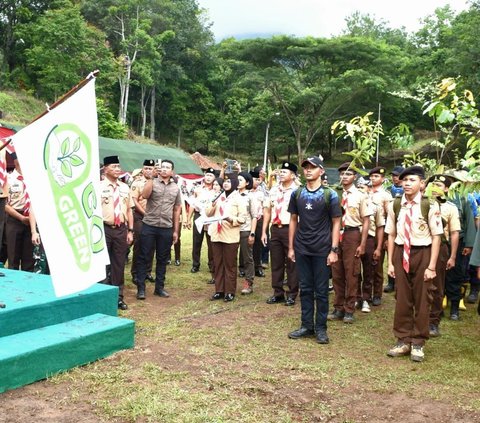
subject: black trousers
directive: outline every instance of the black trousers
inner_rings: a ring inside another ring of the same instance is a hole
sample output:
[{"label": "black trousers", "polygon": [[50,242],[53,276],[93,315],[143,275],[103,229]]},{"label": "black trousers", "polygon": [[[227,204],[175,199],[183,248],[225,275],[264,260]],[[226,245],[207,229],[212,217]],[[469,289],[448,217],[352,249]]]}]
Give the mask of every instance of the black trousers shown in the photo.
[{"label": "black trousers", "polygon": [[7,214],[6,219],[7,250],[8,252],[8,268],[18,270],[33,272],[34,270],[33,246],[31,238],[32,236],[30,226],[8,215]]},{"label": "black trousers", "polygon": [[110,264],[107,268],[107,284],[119,287],[119,299],[123,300],[124,277],[124,273],[126,258],[126,254],[128,249],[127,236],[127,229],[126,225],[122,225],[119,227],[113,228],[108,225],[104,225],[107,248],[110,260]]}]

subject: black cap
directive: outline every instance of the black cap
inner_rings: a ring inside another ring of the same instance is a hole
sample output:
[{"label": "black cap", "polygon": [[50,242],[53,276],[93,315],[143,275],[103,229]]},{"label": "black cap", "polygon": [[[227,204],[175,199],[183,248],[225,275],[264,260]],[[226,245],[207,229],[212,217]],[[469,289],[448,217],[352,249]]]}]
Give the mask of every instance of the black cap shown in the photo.
[{"label": "black cap", "polygon": [[421,179],[425,179],[425,172],[423,167],[419,166],[412,166],[403,170],[403,172],[399,175],[399,179],[402,180],[407,176],[410,175],[416,175],[420,177]]},{"label": "black cap", "polygon": [[104,158],[103,162],[104,166],[105,166],[112,164],[119,164],[119,157],[117,156],[108,156]]},{"label": "black cap", "polygon": [[258,171],[252,170],[248,173],[253,177],[251,178],[260,178],[260,173]]},{"label": "black cap", "polygon": [[291,171],[296,174],[298,169],[298,168],[295,164],[288,162],[283,162],[281,168],[282,169],[290,170]]},{"label": "black cap", "polygon": [[205,174],[209,173],[215,176],[215,170],[213,168],[209,167],[209,168],[204,169],[204,174]]},{"label": "black cap", "polygon": [[240,176],[242,176],[246,181],[247,182],[246,189],[248,190],[252,189],[253,185],[253,179],[251,175],[249,173],[245,172],[241,172],[237,175]]},{"label": "black cap", "polygon": [[155,166],[155,161],[152,159],[145,159],[143,163],[143,166],[153,166],[151,167]]},{"label": "black cap", "polygon": [[404,167],[401,166],[397,166],[393,168],[393,170],[389,173],[395,176],[398,176],[405,170]]},{"label": "black cap", "polygon": [[351,162],[346,162],[342,164],[338,167],[338,170],[339,172],[344,171],[348,169],[353,172],[356,173],[356,171],[354,169],[350,168]]},{"label": "black cap", "polygon": [[301,164],[302,168],[303,167],[308,163],[312,164],[313,166],[318,167],[323,169],[323,161],[317,156],[312,156],[303,160],[303,161]]},{"label": "black cap", "polygon": [[373,174],[378,174],[382,175],[382,176],[386,174],[386,168],[382,166],[378,166],[374,168],[372,168],[369,172],[369,176],[371,176]]},{"label": "black cap", "polygon": [[436,182],[440,182],[444,184],[447,188],[451,186],[452,182],[452,179],[449,177],[444,175],[438,174],[432,176],[428,179],[428,183]]}]

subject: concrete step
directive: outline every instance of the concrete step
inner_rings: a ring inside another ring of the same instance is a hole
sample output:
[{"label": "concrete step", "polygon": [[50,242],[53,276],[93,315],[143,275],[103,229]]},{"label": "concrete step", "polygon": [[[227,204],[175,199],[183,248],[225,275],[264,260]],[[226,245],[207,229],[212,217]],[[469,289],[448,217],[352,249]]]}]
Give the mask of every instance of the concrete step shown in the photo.
[{"label": "concrete step", "polygon": [[46,378],[55,374],[105,357],[120,350],[134,347],[134,321],[101,314],[95,314],[85,317],[0,338],[0,392],[19,387]]}]

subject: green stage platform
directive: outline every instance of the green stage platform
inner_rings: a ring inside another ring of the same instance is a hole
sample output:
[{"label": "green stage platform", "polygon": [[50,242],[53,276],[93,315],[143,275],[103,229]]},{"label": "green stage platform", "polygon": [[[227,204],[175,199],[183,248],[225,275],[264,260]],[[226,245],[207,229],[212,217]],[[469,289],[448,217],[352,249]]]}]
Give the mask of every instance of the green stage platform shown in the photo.
[{"label": "green stage platform", "polygon": [[4,276],[0,276],[0,303],[4,304],[6,308],[0,308],[0,392],[42,379],[54,374],[104,357],[122,349],[132,348],[134,344],[134,321],[117,317],[118,288],[101,284],[97,284],[79,293],[60,298],[55,297],[50,276],[5,269],[0,269]]}]

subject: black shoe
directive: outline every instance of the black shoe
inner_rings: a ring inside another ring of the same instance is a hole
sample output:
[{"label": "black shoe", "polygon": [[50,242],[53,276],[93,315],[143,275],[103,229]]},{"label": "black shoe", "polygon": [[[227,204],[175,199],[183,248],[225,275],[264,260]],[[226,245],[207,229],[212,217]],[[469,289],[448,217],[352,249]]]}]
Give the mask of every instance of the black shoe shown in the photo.
[{"label": "black shoe", "polygon": [[472,288],[471,287],[470,292],[466,300],[467,303],[474,304],[477,302],[479,294],[479,290],[476,288]]},{"label": "black shoe", "polygon": [[213,278],[208,281],[207,280],[207,284],[215,284],[215,280]]},{"label": "black shoe", "polygon": [[193,266],[191,269],[191,273],[195,273],[199,272],[199,267]]},{"label": "black shoe", "polygon": [[291,297],[287,297],[287,299],[285,301],[285,306],[294,306],[295,304],[295,299]]},{"label": "black shoe", "polygon": [[139,289],[137,293],[136,298],[139,300],[145,300],[146,296],[145,295],[145,291],[143,289]]},{"label": "black shoe", "polygon": [[168,292],[163,289],[159,289],[154,291],[154,295],[166,298],[171,296],[170,295]]},{"label": "black shoe", "polygon": [[333,321],[339,320],[343,320],[345,313],[342,311],[335,309],[330,313],[328,314],[327,319]]},{"label": "black shoe", "polygon": [[384,287],[383,292],[386,293],[390,293],[394,291],[394,285],[390,283],[389,283]]},{"label": "black shoe", "polygon": [[224,293],[222,292],[216,292],[210,299],[211,301],[223,299],[224,297]]},{"label": "black shoe", "polygon": [[460,319],[459,312],[452,312],[450,315],[450,320],[455,321],[461,320]]},{"label": "black shoe", "polygon": [[260,269],[260,270],[255,271],[255,276],[260,277],[265,277],[265,275],[264,271]]},{"label": "black shoe", "polygon": [[126,310],[128,309],[128,305],[124,302],[122,301],[124,300],[119,300],[118,303],[118,309],[122,310]]},{"label": "black shoe", "polygon": [[346,312],[343,319],[343,322],[347,324],[350,324],[354,323],[354,318],[353,313],[350,313]]},{"label": "black shoe", "polygon": [[180,264],[180,260],[175,260],[174,265],[176,266],[180,266],[181,262]]},{"label": "black shoe", "polygon": [[245,277],[245,272],[244,271],[240,271],[239,273],[239,277],[241,278]]},{"label": "black shoe", "polygon": [[229,302],[234,300],[235,296],[234,294],[228,293],[229,294],[225,294],[224,301],[225,302]]},{"label": "black shoe", "polygon": [[167,260],[166,264],[169,265],[171,265],[171,260]]},{"label": "black shoe", "polygon": [[147,274],[146,276],[146,280],[148,280],[148,281],[153,283],[154,281],[155,283],[155,279],[151,274]]},{"label": "black shoe", "polygon": [[313,329],[309,329],[302,326],[302,327],[289,333],[288,336],[291,339],[298,339],[306,337],[312,337],[315,333]]},{"label": "black shoe", "polygon": [[269,297],[266,301],[267,304],[274,304],[285,303],[285,297],[283,296],[271,296],[273,297]]},{"label": "black shoe", "polygon": [[329,343],[329,339],[327,334],[326,331],[318,331],[316,335],[316,342],[320,344],[327,344]]},{"label": "black shoe", "polygon": [[382,301],[380,297],[376,297],[376,296],[372,298],[372,303],[371,301],[372,306],[380,306],[382,303]]}]

